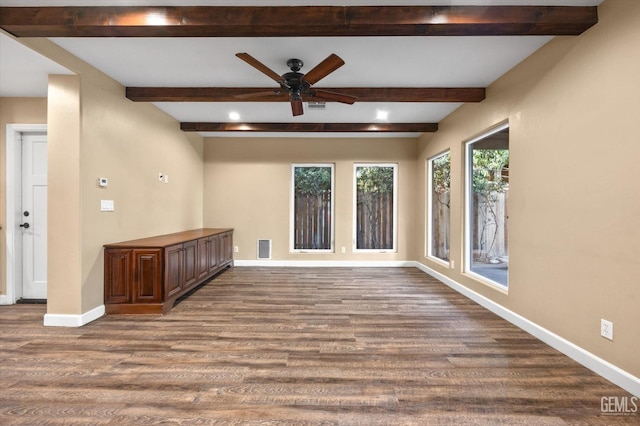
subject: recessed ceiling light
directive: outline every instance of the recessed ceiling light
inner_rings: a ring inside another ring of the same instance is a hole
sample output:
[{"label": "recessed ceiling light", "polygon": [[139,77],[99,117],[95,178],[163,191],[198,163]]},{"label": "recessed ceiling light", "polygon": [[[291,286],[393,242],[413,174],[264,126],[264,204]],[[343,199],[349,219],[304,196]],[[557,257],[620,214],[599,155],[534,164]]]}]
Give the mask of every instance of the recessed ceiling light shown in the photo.
[{"label": "recessed ceiling light", "polygon": [[230,112],[228,116],[230,120],[234,121],[238,121],[240,118],[240,114],[237,112],[233,111],[231,112]]},{"label": "recessed ceiling light", "polygon": [[388,118],[388,111],[378,110],[377,109],[376,115],[376,119],[381,120],[387,120]]},{"label": "recessed ceiling light", "polygon": [[166,13],[158,12],[152,12],[145,15],[145,22],[147,25],[156,26],[162,26],[169,25],[169,22],[167,18]]}]

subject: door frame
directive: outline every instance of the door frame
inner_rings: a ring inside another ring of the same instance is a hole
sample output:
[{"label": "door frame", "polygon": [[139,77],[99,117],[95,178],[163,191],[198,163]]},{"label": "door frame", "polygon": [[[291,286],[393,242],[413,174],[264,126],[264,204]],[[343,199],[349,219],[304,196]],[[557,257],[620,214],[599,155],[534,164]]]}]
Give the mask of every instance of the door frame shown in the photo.
[{"label": "door frame", "polygon": [[21,204],[22,163],[21,146],[22,140],[20,136],[24,133],[47,133],[47,124],[6,124],[6,205],[5,228],[6,242],[5,246],[6,284],[6,296],[0,296],[0,304],[14,304],[22,295],[22,236],[17,230],[17,225],[22,218],[16,208]]}]

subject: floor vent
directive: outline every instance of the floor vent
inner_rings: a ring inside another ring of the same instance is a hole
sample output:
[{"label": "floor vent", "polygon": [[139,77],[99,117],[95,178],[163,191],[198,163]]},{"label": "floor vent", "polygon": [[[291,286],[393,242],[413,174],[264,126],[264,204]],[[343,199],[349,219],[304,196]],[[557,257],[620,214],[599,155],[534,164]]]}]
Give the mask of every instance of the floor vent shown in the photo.
[{"label": "floor vent", "polygon": [[257,258],[260,259],[271,259],[271,246],[272,240],[268,239],[259,239],[257,245]]}]

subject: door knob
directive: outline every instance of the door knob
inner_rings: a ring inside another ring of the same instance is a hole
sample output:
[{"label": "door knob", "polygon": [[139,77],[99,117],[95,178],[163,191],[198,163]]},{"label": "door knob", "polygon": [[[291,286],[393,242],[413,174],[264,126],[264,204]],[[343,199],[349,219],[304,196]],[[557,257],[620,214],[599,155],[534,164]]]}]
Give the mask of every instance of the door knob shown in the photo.
[{"label": "door knob", "polygon": [[28,223],[22,223],[24,224],[20,224],[19,226],[25,228],[23,229],[27,229],[30,228],[30,224]]}]

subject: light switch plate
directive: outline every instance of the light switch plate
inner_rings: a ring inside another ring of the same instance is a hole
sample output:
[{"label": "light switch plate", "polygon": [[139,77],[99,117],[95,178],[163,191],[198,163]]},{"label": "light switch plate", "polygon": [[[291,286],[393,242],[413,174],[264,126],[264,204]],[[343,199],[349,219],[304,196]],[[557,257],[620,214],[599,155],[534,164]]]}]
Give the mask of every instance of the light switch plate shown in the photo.
[{"label": "light switch plate", "polygon": [[109,212],[114,211],[114,201],[112,200],[101,200],[101,211],[105,212]]}]

